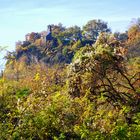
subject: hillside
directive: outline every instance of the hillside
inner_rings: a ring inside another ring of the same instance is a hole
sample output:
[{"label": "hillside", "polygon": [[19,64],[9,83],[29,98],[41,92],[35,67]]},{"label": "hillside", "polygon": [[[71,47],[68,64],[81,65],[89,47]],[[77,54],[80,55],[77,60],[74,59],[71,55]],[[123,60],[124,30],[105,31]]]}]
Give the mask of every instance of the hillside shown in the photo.
[{"label": "hillside", "polygon": [[136,140],[140,139],[140,65],[140,27],[139,20],[134,24],[124,33],[112,33],[106,22],[99,20],[91,20],[81,28],[77,26],[66,28],[62,24],[56,25],[48,25],[47,31],[43,31],[39,33],[32,32],[25,35],[25,40],[16,43],[16,48],[14,52],[10,52],[4,57],[7,61],[4,71],[0,78],[0,139],[3,140],[7,139],[12,140],[68,140],[125,140],[129,139]]}]

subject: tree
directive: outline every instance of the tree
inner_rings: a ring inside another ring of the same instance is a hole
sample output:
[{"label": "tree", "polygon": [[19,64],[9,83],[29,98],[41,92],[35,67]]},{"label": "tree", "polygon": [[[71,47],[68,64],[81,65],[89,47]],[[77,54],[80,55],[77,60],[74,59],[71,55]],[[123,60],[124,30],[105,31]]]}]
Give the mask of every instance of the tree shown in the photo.
[{"label": "tree", "polygon": [[54,24],[51,25],[52,31],[53,36],[56,37],[60,34],[60,33],[65,31],[65,27],[60,23],[58,25],[54,25]]},{"label": "tree", "polygon": [[86,25],[84,26],[83,27],[83,31],[86,38],[89,39],[93,40],[94,43],[96,41],[99,34],[99,33],[104,32],[111,32],[109,28],[108,27],[107,23],[99,19],[97,20],[92,20],[88,21]]},{"label": "tree", "polygon": [[82,38],[81,31],[80,27],[76,26],[71,27],[67,28],[66,32],[69,34],[69,38],[75,41],[79,40],[80,39],[81,41]]},{"label": "tree", "polygon": [[128,49],[128,54],[127,54],[129,58],[131,58],[136,57],[140,55],[140,48],[139,50],[140,46],[140,19],[138,19],[134,22],[132,22],[132,24],[130,28],[128,30],[128,39],[126,45]]},{"label": "tree", "polygon": [[114,35],[117,40],[125,43],[127,41],[128,37],[127,32],[124,33],[116,32],[115,31]]},{"label": "tree", "polygon": [[66,28],[65,31],[61,32],[58,36],[58,38],[64,42],[63,44],[65,44],[67,41],[69,45],[71,41],[76,41],[80,39],[81,41],[82,37],[82,33],[80,27],[76,26],[71,26],[73,27]]},{"label": "tree", "polygon": [[123,104],[129,104],[129,103],[133,106],[138,106],[136,105],[140,103],[139,96],[137,92],[139,88],[139,86],[135,83],[140,80],[139,73],[140,72],[132,74],[132,70],[126,66],[125,60],[123,57],[123,53],[121,56],[116,50],[120,49],[120,46],[115,47],[114,44],[110,43],[106,40],[106,39],[110,36],[105,34],[103,35],[102,33],[102,37],[98,39],[93,47],[86,47],[82,48],[79,52],[77,52],[74,58],[74,60],[69,67],[69,73],[68,78],[69,78],[68,82],[69,92],[72,96],[73,97],[81,97],[86,95],[87,91],[89,91],[88,96],[91,101],[96,101],[97,98],[102,96],[106,98],[106,102],[107,102],[112,104],[112,106],[117,105],[121,106]]}]

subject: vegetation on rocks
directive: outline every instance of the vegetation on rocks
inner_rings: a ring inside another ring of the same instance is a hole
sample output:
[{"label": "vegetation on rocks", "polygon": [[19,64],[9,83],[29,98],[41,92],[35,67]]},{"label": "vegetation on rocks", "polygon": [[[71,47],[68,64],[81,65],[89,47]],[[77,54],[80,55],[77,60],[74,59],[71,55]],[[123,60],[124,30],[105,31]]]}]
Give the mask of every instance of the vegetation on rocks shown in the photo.
[{"label": "vegetation on rocks", "polygon": [[77,26],[66,28],[61,25],[51,25],[51,36],[46,36],[46,42],[41,43],[41,33],[31,33],[29,40],[22,43],[18,43],[14,52],[8,53],[5,57],[7,61],[4,71],[0,78],[0,139],[3,140],[9,139],[10,140],[107,140],[105,139],[112,140],[140,140],[140,56],[139,46],[140,38],[140,26],[139,21],[130,27],[126,33],[112,33],[110,28],[108,28],[107,24],[101,20],[91,20],[81,29]]}]

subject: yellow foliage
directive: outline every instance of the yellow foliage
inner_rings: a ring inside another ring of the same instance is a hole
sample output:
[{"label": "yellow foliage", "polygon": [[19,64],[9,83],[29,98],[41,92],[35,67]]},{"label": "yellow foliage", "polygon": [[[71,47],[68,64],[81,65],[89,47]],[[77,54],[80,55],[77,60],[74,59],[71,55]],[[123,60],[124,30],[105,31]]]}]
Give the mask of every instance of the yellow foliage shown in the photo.
[{"label": "yellow foliage", "polygon": [[40,74],[38,73],[37,72],[34,78],[35,82],[36,81],[40,80]]}]

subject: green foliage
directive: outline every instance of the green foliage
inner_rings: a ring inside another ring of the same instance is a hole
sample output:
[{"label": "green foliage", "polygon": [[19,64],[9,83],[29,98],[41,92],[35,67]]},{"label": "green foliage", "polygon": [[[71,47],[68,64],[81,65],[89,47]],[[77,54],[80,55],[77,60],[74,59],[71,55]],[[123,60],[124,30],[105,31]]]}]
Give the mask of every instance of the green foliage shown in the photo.
[{"label": "green foliage", "polygon": [[106,22],[103,22],[103,21],[99,19],[100,20],[92,20],[88,21],[88,22],[83,28],[85,32],[85,36],[89,39],[93,40],[95,42],[99,34],[99,33],[104,32],[110,32],[110,29],[108,27]]},{"label": "green foliage", "polygon": [[[108,33],[99,33],[103,31],[109,32],[107,24],[99,20],[98,21],[94,20],[89,22],[84,29],[88,34],[82,38],[80,37],[81,29],[76,26],[68,28],[65,28],[61,25],[56,26],[52,24],[52,33],[54,38],[41,47],[35,43],[34,33],[33,32],[31,38],[32,44],[18,47],[14,53],[9,53],[7,56],[8,61],[3,75],[0,79],[0,139],[3,140],[7,139],[10,140],[55,140],[104,140],[139,140],[140,138],[140,74],[139,57],[132,58],[127,60],[122,50],[125,41],[118,39],[120,35],[115,35]],[[92,39],[92,42],[96,41],[93,45],[88,42]],[[61,64],[62,62],[69,63],[69,65]],[[25,58],[29,63],[24,63]],[[46,61],[42,60],[46,57]],[[53,64],[58,63],[57,66]],[[90,36],[94,33],[94,36]]]},{"label": "green foliage", "polygon": [[20,89],[20,90],[16,92],[16,97],[19,98],[25,97],[29,95],[30,91],[28,88],[23,88],[25,89]]}]

